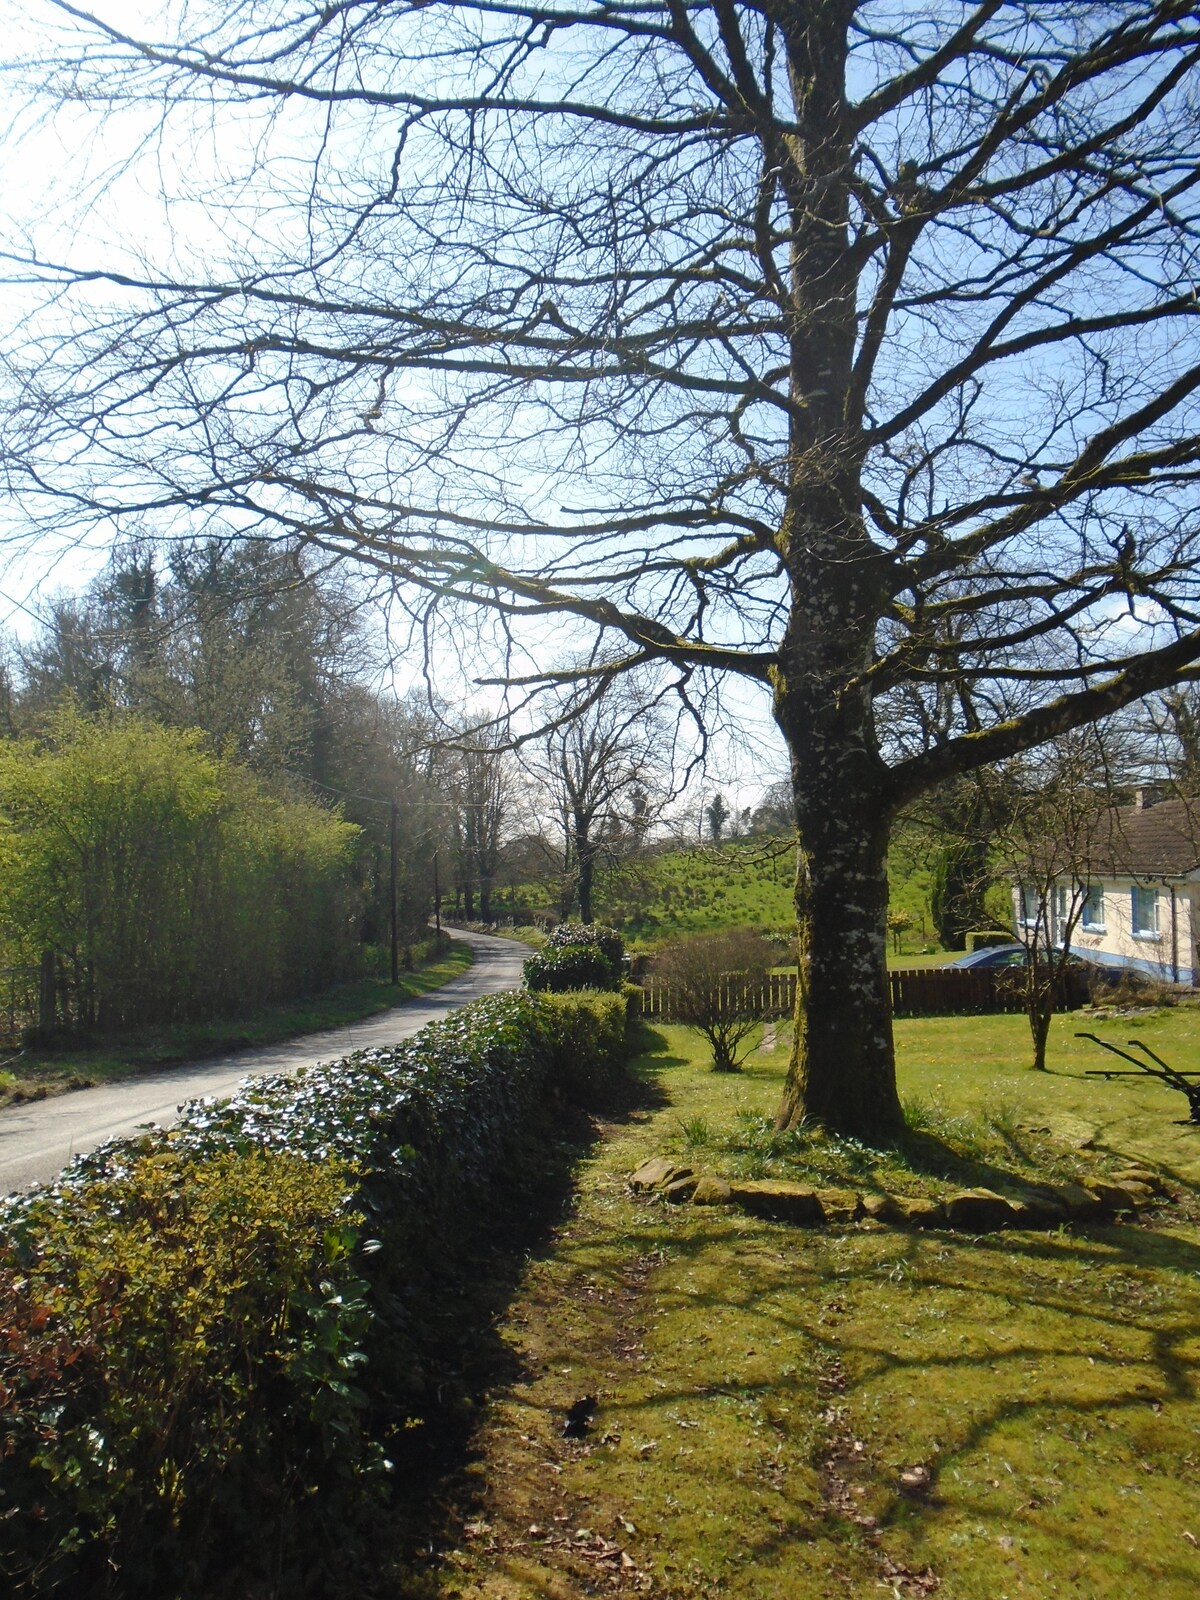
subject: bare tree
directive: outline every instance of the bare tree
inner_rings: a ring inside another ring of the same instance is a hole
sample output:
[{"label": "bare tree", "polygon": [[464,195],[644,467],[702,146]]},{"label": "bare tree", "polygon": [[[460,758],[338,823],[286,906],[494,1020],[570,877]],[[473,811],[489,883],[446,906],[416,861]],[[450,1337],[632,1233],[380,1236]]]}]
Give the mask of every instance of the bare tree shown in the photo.
[{"label": "bare tree", "polygon": [[659,787],[667,764],[669,741],[648,690],[630,679],[574,707],[569,701],[556,716],[533,766],[549,795],[564,836],[563,864],[568,886],[563,898],[564,921],[577,898],[581,922],[593,923],[593,889],[596,868],[605,851],[613,848],[628,831],[642,829],[650,791]]},{"label": "bare tree", "polygon": [[1072,944],[1103,866],[1111,871],[1114,839],[1110,821],[1125,790],[1127,771],[1123,752],[1094,728],[1063,736],[1037,752],[975,775],[976,800],[970,810],[980,823],[980,842],[990,859],[992,870],[1014,885],[1017,936],[1026,951],[1019,978],[1031,1035],[1034,1070],[1046,1071],[1046,1052],[1053,1015],[1063,995],[1073,958]]},{"label": "bare tree", "polygon": [[762,994],[775,954],[766,940],[744,928],[681,938],[667,944],[654,961],[654,971],[668,989],[671,1017],[699,1031],[711,1049],[713,1071],[724,1073],[738,1072],[748,1039],[763,1019]]},{"label": "bare tree", "polygon": [[493,895],[507,829],[512,825],[519,785],[509,734],[503,723],[479,718],[457,734],[453,748],[443,739],[441,777],[450,814],[456,890],[468,921],[478,919],[487,924],[493,920]]},{"label": "bare tree", "polygon": [[[190,205],[161,249],[62,247],[65,229],[9,247],[23,281],[4,444],[9,477],[46,533],[96,520],[228,517],[247,530],[287,532],[376,569],[434,642],[469,609],[496,619],[502,675],[533,690],[559,674],[544,648],[548,616],[575,627],[571,658],[671,665],[685,694],[734,673],[764,688],[789,749],[799,847],[800,1015],[781,1123],[807,1115],[856,1136],[885,1137],[900,1127],[885,966],[886,850],[891,820],[920,793],[1166,688],[1200,663],[1196,297],[1200,29],[1192,0],[990,0],[908,9],[889,0],[696,0],[692,3],[364,0],[328,7],[246,0],[181,7],[146,40],[56,0],[35,10],[25,82],[77,122],[90,95],[106,115],[101,154],[113,161],[124,109],[138,151]],[[212,164],[196,161],[206,114],[215,124]],[[186,216],[216,219],[187,239]]]}]

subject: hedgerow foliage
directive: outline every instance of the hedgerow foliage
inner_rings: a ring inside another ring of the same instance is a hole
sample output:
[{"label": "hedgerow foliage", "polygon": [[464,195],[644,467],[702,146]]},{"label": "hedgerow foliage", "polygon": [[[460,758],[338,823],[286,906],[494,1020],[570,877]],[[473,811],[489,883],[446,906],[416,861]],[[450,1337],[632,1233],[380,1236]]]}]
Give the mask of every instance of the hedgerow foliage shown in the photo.
[{"label": "hedgerow foliage", "polygon": [[569,1096],[585,1106],[602,1100],[624,1073],[628,1055],[627,1037],[631,1015],[630,1003],[625,994],[586,992],[543,995],[542,999],[552,1018],[558,1062],[555,1078]]},{"label": "hedgerow foliage", "polygon": [[513,1166],[547,1130],[543,1113],[557,1083],[600,1082],[618,1067],[620,997],[577,997],[559,1004],[520,993],[481,1000],[391,1050],[372,1050],[286,1078],[252,1080],[226,1103],[192,1102],[175,1129],[113,1144],[77,1160],[53,1189],[7,1203],[0,1257],[0,1569],[15,1594],[196,1595],[254,1589],[300,1594],[350,1557],[371,1505],[388,1492],[390,1444],[421,1419],[456,1278],[453,1263]]},{"label": "hedgerow foliage", "polygon": [[69,1025],[104,1029],[205,1017],[324,987],[347,973],[355,952],[351,852],[358,830],[318,805],[275,797],[246,769],[205,752],[199,732],[181,732],[128,716],[101,723],[64,710],[44,741],[0,741],[0,923],[7,963],[36,962],[47,949],[57,956],[60,1016]]},{"label": "hedgerow foliage", "polygon": [[525,961],[524,968],[525,986],[534,991],[561,993],[584,989],[615,990],[621,988],[624,947],[621,936],[612,929],[597,924],[561,923],[551,932],[544,947]]}]

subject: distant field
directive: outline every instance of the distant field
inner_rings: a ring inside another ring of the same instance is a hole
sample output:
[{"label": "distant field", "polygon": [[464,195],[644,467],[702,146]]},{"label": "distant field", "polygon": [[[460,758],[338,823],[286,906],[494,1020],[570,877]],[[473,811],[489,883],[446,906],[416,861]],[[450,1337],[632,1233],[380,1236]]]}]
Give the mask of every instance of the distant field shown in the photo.
[{"label": "distant field", "polygon": [[[753,837],[714,847],[695,847],[649,853],[601,871],[596,892],[596,918],[621,928],[631,949],[647,948],[683,934],[707,932],[733,926],[749,926],[786,939],[794,930],[793,898],[794,850],[786,836]],[[913,829],[897,829],[889,859],[892,910],[907,911],[914,925],[901,936],[899,954],[907,958],[936,955],[940,948],[927,910],[930,879],[927,836]],[[918,959],[906,959],[906,964],[925,964]]]}]

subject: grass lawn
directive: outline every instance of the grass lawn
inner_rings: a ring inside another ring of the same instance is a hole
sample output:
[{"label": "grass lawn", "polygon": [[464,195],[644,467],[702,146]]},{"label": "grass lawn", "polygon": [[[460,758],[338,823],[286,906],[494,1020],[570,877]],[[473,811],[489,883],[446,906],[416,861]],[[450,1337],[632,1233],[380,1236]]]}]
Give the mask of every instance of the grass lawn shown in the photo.
[{"label": "grass lawn", "polygon": [[[739,1076],[713,1076],[686,1029],[657,1029],[638,1067],[646,1089],[642,1110],[609,1127],[582,1172],[575,1211],[534,1261],[501,1329],[513,1362],[488,1411],[447,1551],[421,1578],[421,1593],[478,1600],[568,1600],[592,1592],[773,1600],[844,1600],[879,1593],[987,1600],[1064,1596],[1190,1600],[1200,1584],[1200,1210],[1192,1197],[1128,1225],[985,1236],[788,1227],[722,1208],[675,1207],[629,1194],[624,1176],[650,1154],[672,1154],[712,1170],[930,1190],[1004,1171],[1105,1172],[1134,1155],[1200,1184],[1200,1129],[1172,1127],[1185,1102],[1152,1082],[1087,1080],[1079,1074],[1100,1054],[1070,1036],[1077,1025],[1119,1040],[1139,1034],[1180,1066],[1200,1061],[1200,1013],[1180,1008],[1135,1020],[1056,1019],[1048,1075],[1029,1073],[1023,1018],[902,1021],[897,1028],[902,1090],[919,1129],[902,1155],[772,1130],[786,1051],[754,1052]],[[589,1394],[599,1401],[591,1431],[580,1440],[562,1437],[563,1408]]]},{"label": "grass lawn", "polygon": [[317,995],[261,1009],[240,1018],[146,1030],[89,1047],[67,1045],[46,1051],[29,1050],[0,1069],[0,1105],[128,1077],[161,1066],[283,1040],[361,1020],[442,985],[472,965],[471,947],[456,942],[446,953],[410,971],[402,971],[395,986],[386,978],[370,977],[338,985]]}]

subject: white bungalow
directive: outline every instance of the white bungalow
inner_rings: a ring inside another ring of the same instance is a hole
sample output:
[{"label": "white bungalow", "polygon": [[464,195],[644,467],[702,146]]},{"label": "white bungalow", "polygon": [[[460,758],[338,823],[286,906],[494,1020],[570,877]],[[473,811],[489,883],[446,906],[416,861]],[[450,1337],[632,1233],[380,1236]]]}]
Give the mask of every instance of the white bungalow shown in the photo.
[{"label": "white bungalow", "polygon": [[[1053,891],[1051,936],[1056,944],[1082,897],[1082,907],[1069,942],[1072,952],[1098,963],[1141,970],[1162,981],[1191,985],[1200,983],[1200,802],[1160,798],[1160,790],[1140,789],[1134,805],[1115,807],[1100,815],[1070,874],[1063,872]],[[1039,915],[1040,893],[1029,884],[1014,885],[1014,913],[1018,937],[1032,931]]]}]

